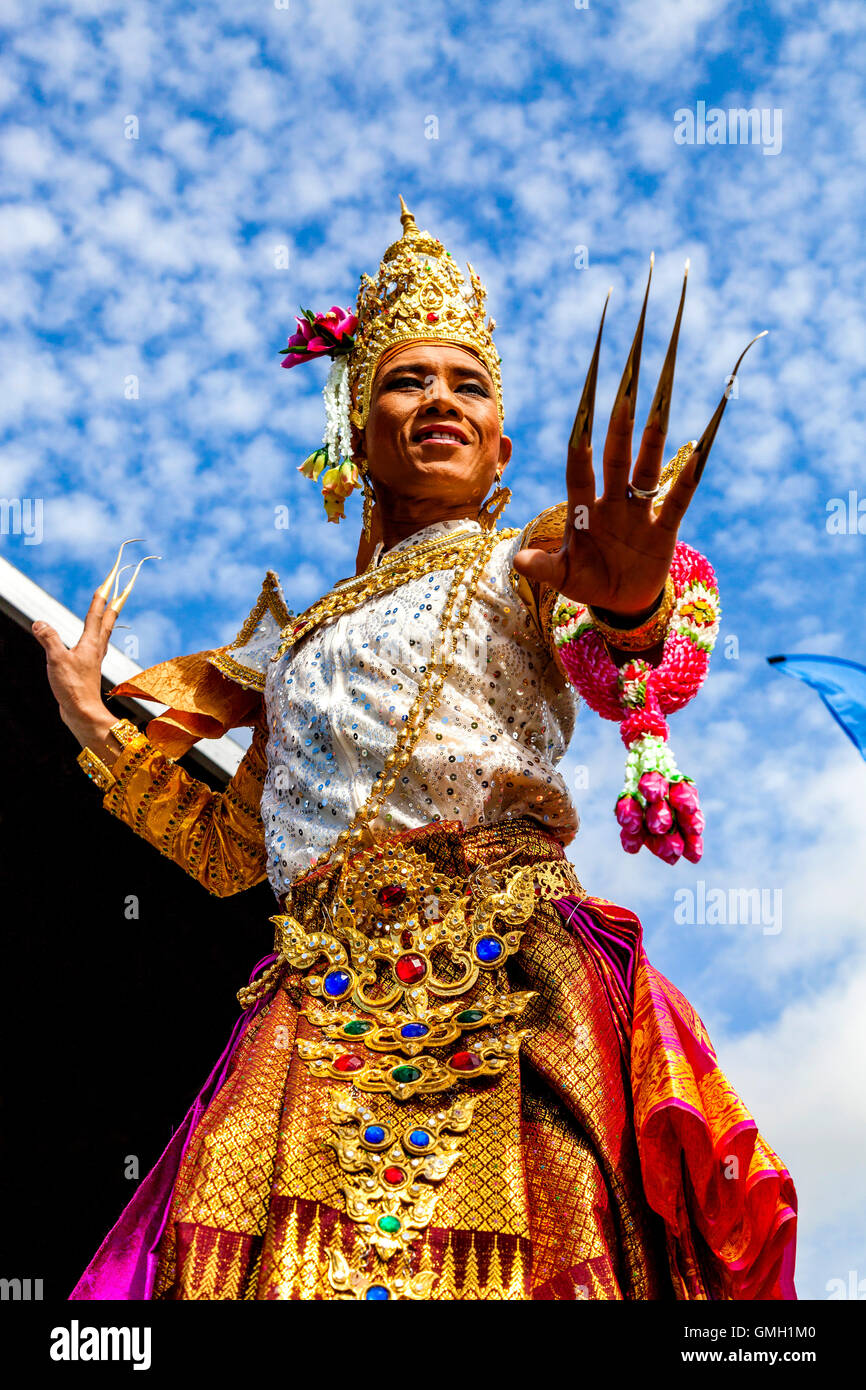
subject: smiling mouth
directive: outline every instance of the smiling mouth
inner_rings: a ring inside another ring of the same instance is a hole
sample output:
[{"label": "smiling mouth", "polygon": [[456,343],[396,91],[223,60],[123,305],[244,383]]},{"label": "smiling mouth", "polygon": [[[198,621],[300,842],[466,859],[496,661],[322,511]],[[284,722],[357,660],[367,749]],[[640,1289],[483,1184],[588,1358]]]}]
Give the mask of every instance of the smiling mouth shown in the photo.
[{"label": "smiling mouth", "polygon": [[414,442],[440,442],[461,445],[466,445],[468,441],[462,431],[454,427],[446,426],[428,426],[416,432],[414,436]]}]

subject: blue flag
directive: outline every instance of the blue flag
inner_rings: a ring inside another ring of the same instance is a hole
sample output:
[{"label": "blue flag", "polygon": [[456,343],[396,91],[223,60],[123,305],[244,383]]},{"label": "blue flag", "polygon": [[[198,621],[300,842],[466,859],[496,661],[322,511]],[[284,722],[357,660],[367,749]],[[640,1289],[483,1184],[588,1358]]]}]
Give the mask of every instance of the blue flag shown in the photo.
[{"label": "blue flag", "polygon": [[777,656],[768,658],[769,663],[785,674],[801,680],[818,692],[824,704],[866,760],[866,667],[856,662],[832,656],[798,654],[790,656]]}]

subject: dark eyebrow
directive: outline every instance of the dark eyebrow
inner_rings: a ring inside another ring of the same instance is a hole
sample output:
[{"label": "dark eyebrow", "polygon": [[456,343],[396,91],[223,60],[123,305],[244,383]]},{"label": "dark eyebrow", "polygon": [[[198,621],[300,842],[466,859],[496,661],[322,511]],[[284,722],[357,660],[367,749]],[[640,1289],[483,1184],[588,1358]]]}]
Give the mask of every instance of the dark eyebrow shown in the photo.
[{"label": "dark eyebrow", "polygon": [[[403,363],[385,371],[383,378],[384,382],[408,373],[431,374],[431,367],[429,363]],[[485,370],[480,364],[477,368],[469,365],[456,364],[448,369],[454,371],[462,375],[474,377],[484,382],[489,378]]]}]

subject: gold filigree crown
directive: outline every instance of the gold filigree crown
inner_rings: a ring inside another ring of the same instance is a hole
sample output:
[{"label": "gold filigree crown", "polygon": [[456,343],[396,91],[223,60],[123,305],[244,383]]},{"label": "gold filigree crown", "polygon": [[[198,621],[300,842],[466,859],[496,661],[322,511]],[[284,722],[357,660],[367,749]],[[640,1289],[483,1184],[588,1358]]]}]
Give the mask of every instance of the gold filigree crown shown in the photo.
[{"label": "gold filigree crown", "polygon": [[368,418],[373,378],[384,353],[397,346],[414,340],[450,343],[472,350],[487,368],[493,380],[501,424],[504,416],[499,358],[492,337],[495,321],[485,317],[486,291],[473,267],[467,262],[472,294],[466,294],[466,281],[452,256],[439,240],[420,230],[401,197],[402,237],[387,248],[381,263],[377,279],[362,273],[357,304],[357,325],[354,347],[348,360],[351,422],[362,429]]}]

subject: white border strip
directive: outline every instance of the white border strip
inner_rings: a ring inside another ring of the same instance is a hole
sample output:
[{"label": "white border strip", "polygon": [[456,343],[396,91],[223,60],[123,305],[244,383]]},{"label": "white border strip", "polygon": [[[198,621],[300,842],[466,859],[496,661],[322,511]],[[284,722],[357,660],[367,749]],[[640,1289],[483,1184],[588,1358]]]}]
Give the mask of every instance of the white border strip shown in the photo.
[{"label": "white border strip", "polygon": [[[7,560],[0,555],[0,608],[27,630],[36,619],[45,621],[55,628],[66,646],[71,647],[77,642],[83,630],[83,621]],[[228,735],[217,739],[205,739],[196,744],[190,751],[191,756],[213,771],[228,778],[234,775],[246,750]],[[103,680],[112,688],[124,681],[134,681],[143,669],[115,646],[110,643],[102,667]],[[123,695],[123,700],[140,712],[140,717],[148,719],[165,709],[165,705]]]}]

